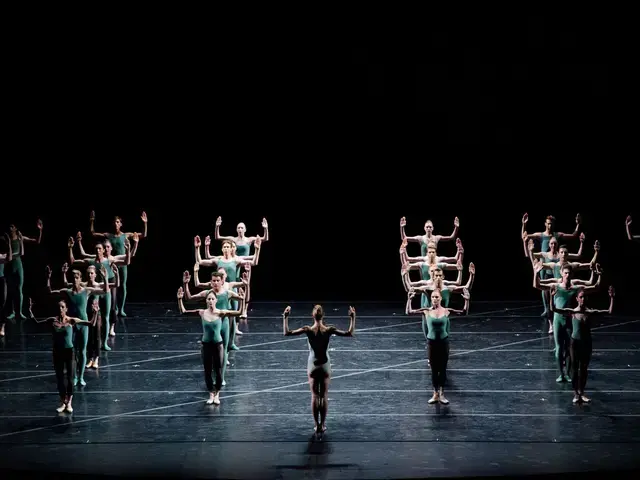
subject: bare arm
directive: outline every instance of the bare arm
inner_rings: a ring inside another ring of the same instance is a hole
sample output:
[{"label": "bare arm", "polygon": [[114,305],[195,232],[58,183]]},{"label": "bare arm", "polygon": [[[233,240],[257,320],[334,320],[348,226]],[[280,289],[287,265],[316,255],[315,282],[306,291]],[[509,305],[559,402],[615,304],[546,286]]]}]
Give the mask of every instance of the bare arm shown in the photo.
[{"label": "bare arm", "polygon": [[610,299],[609,309],[587,309],[588,314],[589,313],[605,313],[612,314],[615,293],[613,287],[614,286],[610,286],[608,292]]},{"label": "bare arm", "polygon": [[141,232],[131,232],[125,233],[126,238],[131,240],[134,236],[136,236],[140,239],[149,237],[148,236],[148,220],[146,212],[143,211],[141,215],[141,219],[143,223],[143,231]]},{"label": "bare arm", "polygon": [[103,233],[95,232],[94,226],[95,220],[95,211],[91,211],[90,218],[90,232],[92,236],[102,238],[107,237],[108,233]]},{"label": "bare arm", "polygon": [[[210,290],[204,290],[195,295],[191,295],[189,289],[190,275],[188,271],[185,271],[183,275],[183,295],[187,300],[194,299],[205,299],[208,294]],[[205,284],[199,284],[201,288],[205,287]]]},{"label": "bare arm", "polygon": [[300,335],[308,331],[309,327],[305,326],[294,330],[290,330],[288,326],[288,319],[291,309],[289,305],[285,310],[283,314],[283,332],[284,336],[295,336]]},{"label": "bare arm", "polygon": [[236,237],[230,236],[221,236],[220,233],[220,227],[222,223],[222,220],[220,216],[219,216],[216,221],[215,225],[214,238],[217,240],[229,240],[234,241]]},{"label": "bare arm", "polygon": [[66,293],[68,292],[68,288],[58,289],[54,290],[51,286],[51,277],[52,273],[51,268],[47,265],[45,269],[46,271],[47,279],[47,283],[46,287],[49,294],[57,294]]},{"label": "bare arm", "polygon": [[200,252],[201,241],[199,236],[194,237],[195,256],[196,258],[196,263],[200,264],[207,267],[213,266],[217,266],[217,262],[222,257],[211,257],[213,258],[203,260],[201,257]]},{"label": "bare arm", "polygon": [[632,235],[630,231],[630,225],[632,222],[632,217],[629,215],[626,219],[625,223],[625,227],[628,239],[632,241],[633,240],[635,240],[640,239],[640,235]]},{"label": "bare arm", "polygon": [[543,263],[539,260],[534,264],[533,277],[534,275],[534,280],[533,284],[534,288],[541,290],[550,291],[556,288],[558,282],[548,285],[540,283],[539,273],[543,268]]},{"label": "bare arm", "polygon": [[203,310],[195,309],[197,310],[187,310],[184,306],[183,301],[183,297],[184,293],[182,289],[183,288],[179,288],[177,296],[179,310],[181,314],[199,314],[201,317],[203,313]]},{"label": "bare arm", "polygon": [[459,218],[455,216],[454,223],[454,229],[451,235],[447,236],[440,236],[439,242],[440,241],[450,241],[456,239],[458,234],[459,224]]},{"label": "bare arm", "polygon": [[39,232],[37,238],[32,238],[22,235],[21,239],[23,243],[24,242],[35,243],[40,244],[42,240],[42,237],[43,223],[39,218],[37,222],[37,227]]},{"label": "bare arm", "polygon": [[130,265],[131,261],[131,245],[128,239],[125,242],[125,249],[126,253],[123,255],[119,255],[109,257],[110,263],[117,265]]},{"label": "bare arm", "polygon": [[82,244],[82,237],[81,232],[78,232],[76,238],[76,242],[79,248],[80,254],[83,259],[95,259],[97,255],[87,254],[85,251]]},{"label": "bare arm", "polygon": [[70,237],[68,242],[69,260],[69,265],[72,266],[75,264],[88,264],[90,261],[90,259],[75,259],[73,253],[73,251],[74,241],[72,237]]},{"label": "bare arm", "polygon": [[349,329],[346,331],[340,330],[335,327],[331,329],[331,333],[336,334],[334,335],[339,336],[348,337],[353,336],[353,332],[355,331],[355,325],[356,315],[355,310],[351,305],[349,308],[349,314],[350,322]]},{"label": "bare arm", "polygon": [[464,305],[462,310],[447,308],[448,312],[453,313],[459,315],[466,315],[468,311],[469,307],[470,294],[469,293],[467,289],[465,288],[464,290],[463,297],[465,301]]},{"label": "bare arm", "polygon": [[579,230],[581,222],[581,217],[579,213],[576,216],[576,225],[575,230],[571,233],[557,232],[556,234],[558,238],[569,239],[577,238],[579,235]]},{"label": "bare arm", "polygon": [[[456,293],[463,293],[466,291],[470,291],[472,287],[475,276],[475,265],[472,263],[470,263],[469,268],[469,278],[467,284],[463,286],[454,286],[450,287],[451,292]],[[460,275],[461,277],[461,272]]]},{"label": "bare arm", "polygon": [[401,239],[405,244],[406,246],[406,242],[420,242],[423,236],[422,235],[414,236],[406,236],[405,231],[406,222],[406,218],[402,217],[400,221],[400,225]]}]

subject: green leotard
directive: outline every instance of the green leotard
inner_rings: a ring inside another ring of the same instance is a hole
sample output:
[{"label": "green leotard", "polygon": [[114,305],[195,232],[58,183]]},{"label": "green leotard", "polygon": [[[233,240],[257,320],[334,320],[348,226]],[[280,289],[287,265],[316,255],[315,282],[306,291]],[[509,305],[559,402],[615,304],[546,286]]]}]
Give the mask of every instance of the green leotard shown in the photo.
[{"label": "green leotard", "polygon": [[556,237],[554,238],[558,239],[557,234],[556,232],[552,232],[550,236],[544,232],[541,235],[541,252],[545,252],[545,253],[549,251],[549,244],[551,237]]},{"label": "green leotard", "polygon": [[237,264],[236,260],[232,259],[230,260],[226,260],[223,258],[217,262],[219,268],[224,268],[227,276],[227,282],[235,282],[237,277]]},{"label": "green leotard", "polygon": [[[230,326],[229,317],[225,316],[221,322],[221,326],[220,333],[224,351],[224,362],[222,366],[222,374],[223,384],[227,385],[225,381],[226,366],[228,355],[227,349],[228,349],[230,337]],[[226,289],[218,293],[210,289],[207,294],[212,291],[217,298],[216,305],[216,309],[221,310],[229,310],[229,293]]]},{"label": "green leotard", "polygon": [[591,327],[589,317],[589,315],[582,313],[576,313],[572,315],[572,333],[571,338],[578,340],[585,340],[591,338]]},{"label": "green leotard", "polygon": [[250,244],[248,243],[244,243],[242,244],[236,243],[236,255],[239,256],[250,256]]},{"label": "green leotard", "polygon": [[450,321],[448,315],[438,318],[432,316],[430,312],[424,312],[422,324],[423,332],[426,338],[430,340],[440,340],[448,337],[450,329]]},{"label": "green leotard", "polygon": [[[118,297],[121,306],[116,306],[116,313],[124,317],[127,316],[123,309],[126,301],[127,293],[128,270],[127,265],[120,265],[118,271],[119,269],[121,293]],[[107,234],[106,238],[109,240],[113,248],[113,255],[124,255],[126,252],[125,245],[126,235],[122,233],[118,236],[111,234]]]},{"label": "green leotard", "polygon": [[[430,266],[424,263],[420,266],[421,272],[422,280],[428,281],[431,277],[430,276]],[[424,292],[423,291],[421,299],[421,308],[430,308],[431,306],[430,293]],[[444,263],[437,263],[436,266],[442,269],[446,264]],[[447,306],[448,304],[448,297],[447,299]],[[444,295],[443,300],[444,302]]]},{"label": "green leotard", "polygon": [[224,341],[221,335],[222,321],[220,318],[212,321],[207,321],[205,318],[205,313],[201,318],[202,322],[203,332],[202,342],[211,342],[218,343]]},{"label": "green leotard", "polygon": [[420,266],[420,268],[421,280],[426,281],[427,281],[431,279],[430,274],[430,269],[426,262],[423,262]]},{"label": "green leotard", "polygon": [[21,258],[23,253],[21,249],[21,242],[17,239],[14,240],[11,240],[12,256],[12,260],[9,264],[9,267],[7,280],[11,283],[12,289],[12,313],[6,318],[11,319],[15,318],[16,310],[20,318],[27,319],[22,312],[23,302],[24,270]]},{"label": "green leotard", "polygon": [[[77,371],[74,379],[74,383],[80,382],[83,386],[86,384],[83,377],[85,371],[87,360],[87,349],[89,333],[89,325],[75,325],[76,334],[73,342],[75,349]],[[76,317],[86,321],[88,320],[87,309],[89,297],[87,290],[83,288],[81,291],[76,293],[73,289],[67,289],[66,291],[69,301],[70,316]]]},{"label": "green leotard", "polygon": [[427,256],[428,247],[428,243],[436,243],[436,247],[438,242],[434,242],[433,237],[429,240],[425,241],[425,236],[421,236],[419,242],[420,242],[421,250],[421,256],[423,257]]},{"label": "green leotard", "polygon": [[54,348],[58,349],[63,348],[73,348],[73,327],[70,325],[61,328],[53,326],[53,344]]},{"label": "green leotard", "polygon": [[[566,357],[567,372],[571,371],[571,360],[569,354],[569,337],[567,321],[567,316],[559,313],[554,313],[553,322],[553,331],[555,347],[555,355],[561,375],[556,381],[561,381],[564,374],[563,367],[564,361]],[[570,308],[570,304],[577,293],[578,289],[574,287],[567,289],[558,284],[554,302],[555,308]]]}]

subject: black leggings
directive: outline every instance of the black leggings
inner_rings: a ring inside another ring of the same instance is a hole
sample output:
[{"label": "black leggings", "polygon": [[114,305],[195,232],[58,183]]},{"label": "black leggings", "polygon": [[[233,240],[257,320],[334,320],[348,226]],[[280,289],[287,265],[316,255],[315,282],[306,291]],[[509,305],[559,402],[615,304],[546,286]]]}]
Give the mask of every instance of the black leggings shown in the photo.
[{"label": "black leggings", "polygon": [[[61,398],[65,397],[69,397],[73,395],[73,387],[74,363],[74,348],[66,348],[54,347],[53,352],[53,359],[55,372],[57,381],[58,391]],[[65,384],[65,376],[66,378],[66,387]]]},{"label": "black leggings", "polygon": [[588,366],[590,362],[592,354],[592,339],[589,337],[581,339],[571,339],[570,349],[570,353],[572,365],[572,385],[575,392],[583,394],[586,386],[588,373]]},{"label": "black leggings", "polygon": [[[98,312],[97,320],[95,326],[89,326],[89,338],[87,350],[87,357],[90,359],[96,359],[100,357],[100,352],[102,344],[101,339],[102,318],[100,313]],[[107,335],[110,332],[106,332]]]},{"label": "black leggings", "polygon": [[[220,391],[222,386],[222,368],[224,363],[225,355],[223,344],[222,342],[202,342],[202,360],[204,368],[205,381],[208,391],[212,393]],[[215,391],[212,376],[214,368],[216,377],[215,386]]]},{"label": "black leggings", "polygon": [[439,390],[440,388],[444,388],[446,381],[446,372],[449,355],[449,340],[447,336],[445,339],[434,340],[428,339],[428,354],[432,375],[432,382],[434,390]]},{"label": "black leggings", "polygon": [[0,277],[0,326],[4,325],[6,316],[5,311],[5,305],[7,297],[7,286],[6,282],[5,277]]}]

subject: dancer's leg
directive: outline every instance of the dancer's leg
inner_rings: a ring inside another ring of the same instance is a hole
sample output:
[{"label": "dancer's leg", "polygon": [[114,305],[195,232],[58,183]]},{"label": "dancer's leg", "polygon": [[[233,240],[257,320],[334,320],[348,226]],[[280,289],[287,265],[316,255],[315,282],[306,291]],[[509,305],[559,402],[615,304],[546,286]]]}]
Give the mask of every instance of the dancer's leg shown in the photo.
[{"label": "dancer's leg", "polygon": [[117,321],[118,316],[117,305],[117,288],[110,288],[111,306],[111,312],[110,310],[111,315],[110,317],[112,321],[110,327],[109,336],[115,336],[115,328]]},{"label": "dancer's leg", "polygon": [[438,370],[439,366],[438,359],[438,348],[437,341],[428,339],[427,341],[428,349],[428,360],[431,370],[431,374],[433,390],[434,392],[432,397],[427,403],[433,404],[437,402],[439,394]]},{"label": "dancer's leg", "polygon": [[120,293],[121,301],[119,312],[120,317],[127,317],[127,316],[124,310],[127,294],[128,267],[128,266],[124,265],[119,267],[120,277],[121,295]]},{"label": "dancer's leg", "polygon": [[[235,340],[237,325],[236,317],[235,316],[230,319],[231,324],[230,327],[230,338],[228,348],[228,350],[240,350],[235,344]],[[231,310],[238,310],[239,304],[237,299],[230,300]]]},{"label": "dancer's leg", "polygon": [[54,348],[52,354],[53,352],[53,362],[57,385],[59,395],[60,399],[60,406],[56,409],[60,413],[65,410],[66,390],[64,374],[64,353],[62,348]]},{"label": "dancer's leg", "polygon": [[328,409],[328,391],[330,380],[330,374],[325,373],[322,378],[318,378],[318,385],[319,389],[318,393],[319,401],[319,407],[320,427],[319,432],[324,432],[326,429],[326,420]]},{"label": "dancer's leg", "polygon": [[591,401],[584,394],[587,382],[588,374],[588,369],[592,355],[592,340],[591,336],[590,336],[583,339],[582,338],[583,346],[580,358],[580,389],[581,401],[582,401],[587,403]]},{"label": "dancer's leg", "polygon": [[7,297],[7,289],[6,280],[3,273],[3,276],[0,276],[0,337],[5,336],[5,326],[6,320],[5,316],[6,314],[5,309],[5,305]]},{"label": "dancer's leg", "polygon": [[74,353],[73,348],[64,348],[64,362],[66,385],[66,395],[67,399],[66,410],[71,413],[73,411],[72,404],[72,399],[74,391],[73,376],[75,372],[74,357]]},{"label": "dancer's leg", "polygon": [[230,336],[230,325],[229,318],[225,317],[222,322],[221,335],[223,339],[224,359],[222,369],[222,385],[226,385],[226,381],[225,376],[227,367],[228,353],[228,347]]},{"label": "dancer's leg", "polygon": [[76,329],[74,341],[75,356],[77,368],[77,376],[74,375],[74,384],[80,383],[83,386],[87,385],[84,379],[84,373],[87,362],[87,348],[89,337],[89,326],[82,325],[77,327]]},{"label": "dancer's leg", "polygon": [[211,342],[202,342],[201,355],[202,353],[202,360],[204,371],[205,382],[207,390],[211,394],[215,393],[212,377],[213,365],[214,344]]},{"label": "dancer's leg", "polygon": [[110,352],[111,348],[108,346],[107,341],[109,336],[110,328],[111,300],[111,295],[109,293],[100,296],[100,309],[103,320],[104,326],[104,333],[105,331],[103,349]]},{"label": "dancer's leg", "polygon": [[572,338],[570,341],[570,355],[572,362],[572,376],[571,381],[575,396],[573,401],[577,401],[577,397],[579,397],[580,391],[580,386],[579,371],[578,371],[580,364],[580,340]]},{"label": "dancer's leg", "polygon": [[555,380],[558,382],[562,382],[566,381],[566,375],[564,369],[564,361],[566,354],[565,350],[566,344],[566,340],[564,336],[566,333],[566,318],[557,313],[554,313],[553,322],[553,334],[555,346],[555,355],[557,366],[560,372],[560,376]]}]

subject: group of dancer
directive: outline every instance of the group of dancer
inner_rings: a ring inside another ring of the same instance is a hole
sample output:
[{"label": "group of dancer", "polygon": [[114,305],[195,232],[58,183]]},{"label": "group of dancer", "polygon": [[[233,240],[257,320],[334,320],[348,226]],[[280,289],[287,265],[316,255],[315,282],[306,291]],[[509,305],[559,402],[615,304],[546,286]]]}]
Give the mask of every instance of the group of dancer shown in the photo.
[{"label": "group of dancer", "polygon": [[[210,251],[211,239],[208,235],[204,240],[205,258],[201,257],[202,240],[199,236],[194,237],[195,261],[193,272],[194,286],[203,290],[192,296],[189,286],[192,277],[189,271],[183,273],[183,285],[179,289],[177,295],[179,309],[182,314],[198,314],[201,319],[203,334],[201,342],[201,354],[206,386],[209,393],[207,404],[220,405],[219,395],[222,388],[227,383],[225,377],[227,367],[230,363],[228,355],[230,351],[240,349],[235,343],[235,335],[242,335],[238,322],[246,322],[250,297],[250,286],[253,267],[258,265],[262,243],[270,239],[267,219],[262,219],[263,236],[246,236],[246,227],[244,223],[239,223],[236,228],[236,236],[223,236],[219,233],[223,218],[218,217],[215,224],[214,239],[221,241],[221,255],[211,256]],[[206,302],[206,309],[186,309],[183,300],[202,299]],[[201,283],[199,277],[200,266],[214,268],[211,272],[209,281]],[[251,246],[255,248],[252,256]]]},{"label": "group of dancer", "polygon": [[[558,232],[555,227],[555,218],[551,216],[546,217],[544,231],[533,233],[525,231],[529,216],[525,213],[522,219],[522,228],[521,233],[525,255],[529,259],[533,269],[533,287],[542,291],[543,309],[541,316],[548,319],[549,333],[553,334],[555,346],[555,356],[559,373],[556,382],[561,383],[571,380],[574,393],[573,404],[589,403],[590,399],[585,394],[589,365],[592,353],[592,342],[590,316],[597,313],[612,313],[614,297],[614,287],[609,287],[608,292],[610,300],[608,309],[588,309],[585,302],[586,293],[599,290],[602,270],[597,262],[600,246],[597,239],[594,244],[594,254],[589,263],[582,263],[578,261],[582,258],[585,239],[585,234],[580,232],[581,217],[578,213],[575,219],[576,226],[572,233]],[[570,255],[568,245],[559,243],[579,239],[580,245],[578,251]],[[576,278],[576,272],[581,270],[591,270],[590,280]],[[630,217],[626,221],[627,229],[631,221]],[[536,251],[535,241],[540,242]]]},{"label": "group of dancer", "polygon": [[[458,234],[460,223],[458,218],[454,218],[454,229],[450,236],[435,235],[432,220],[426,220],[424,227],[425,234],[409,237],[405,235],[406,218],[402,217],[400,221],[401,238],[400,257],[402,265],[401,271],[402,281],[407,292],[406,315],[422,315],[422,330],[427,343],[428,361],[431,371],[433,391],[429,404],[441,403],[447,405],[449,401],[444,394],[449,353],[450,316],[455,315],[465,315],[469,312],[470,294],[475,276],[475,264],[469,263],[469,277],[467,283],[462,286],[464,249]],[[457,253],[454,257],[439,256],[437,252],[440,242],[456,240]],[[421,250],[421,257],[409,257],[406,250],[409,242],[419,243]],[[463,309],[450,308],[451,295],[456,293],[461,295],[464,301]],[[444,271],[457,271],[456,281],[444,279]],[[410,277],[410,270],[419,270],[421,279],[413,282]],[[420,308],[413,308],[412,301],[418,291],[420,295]]]}]

